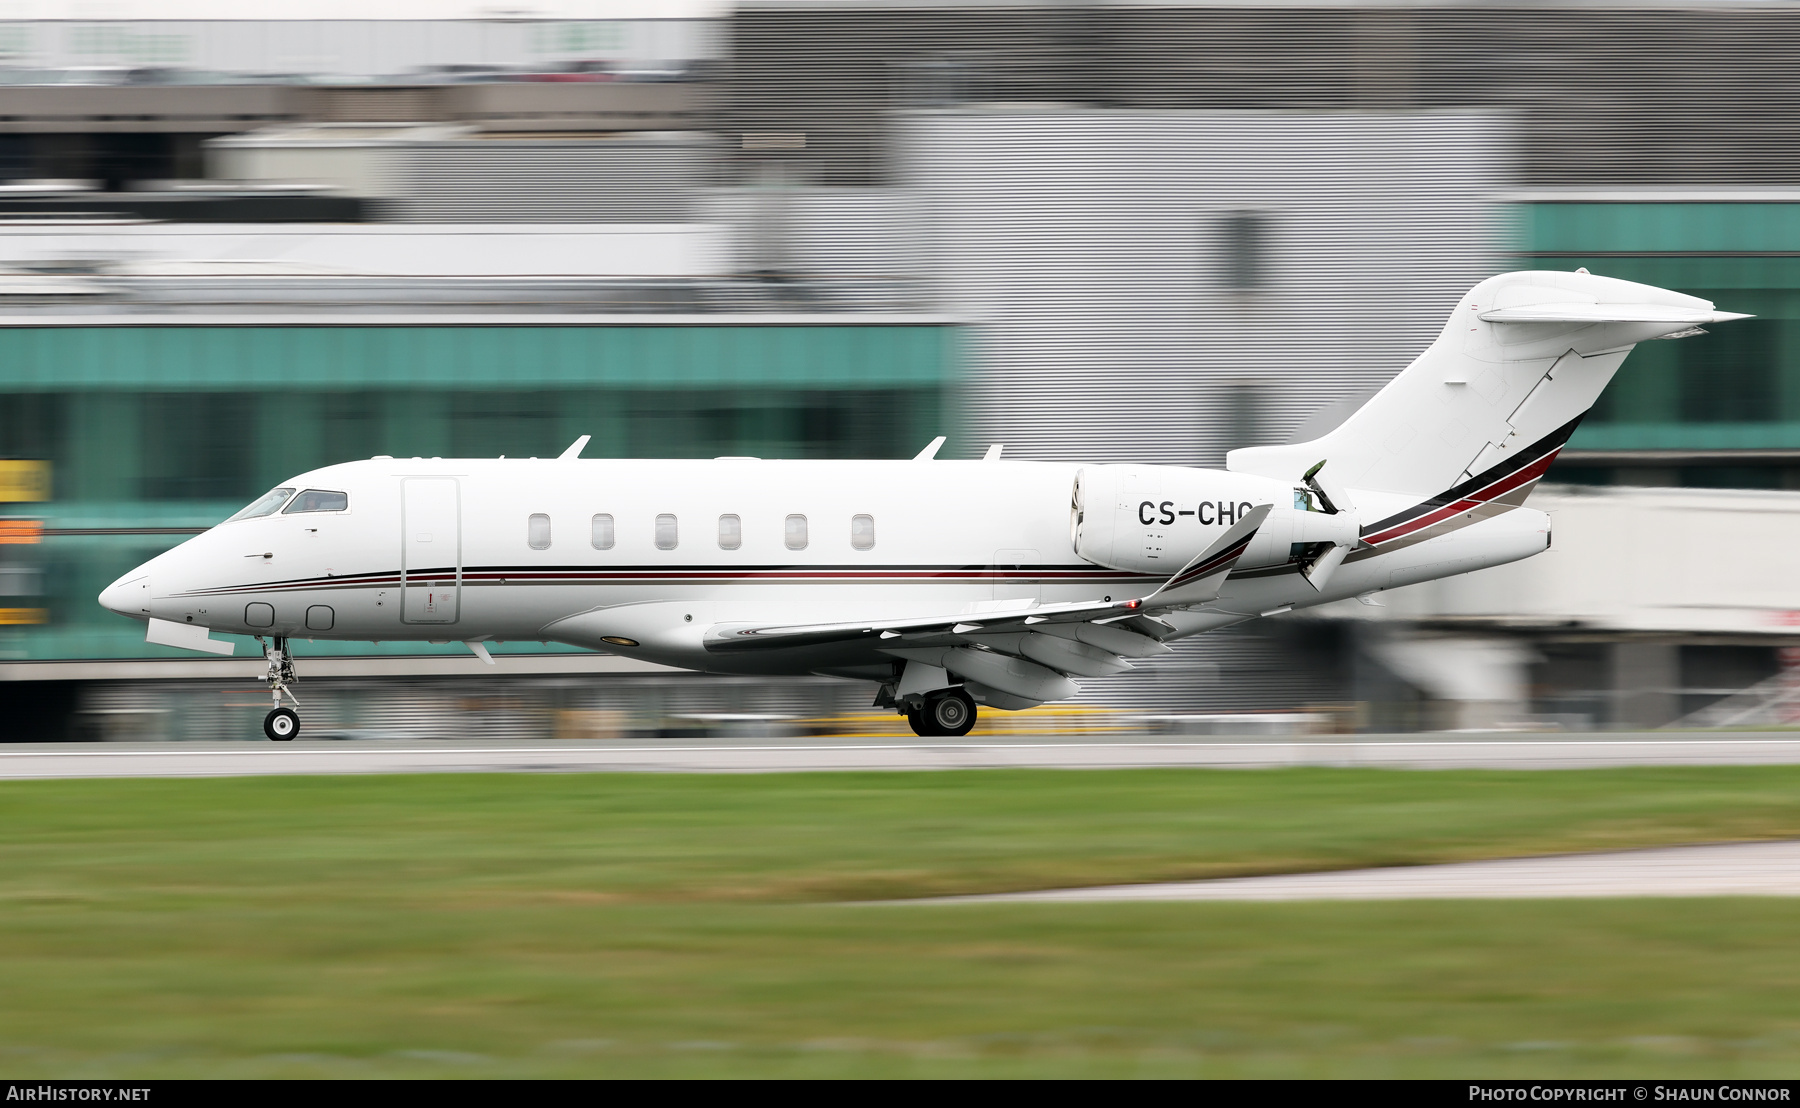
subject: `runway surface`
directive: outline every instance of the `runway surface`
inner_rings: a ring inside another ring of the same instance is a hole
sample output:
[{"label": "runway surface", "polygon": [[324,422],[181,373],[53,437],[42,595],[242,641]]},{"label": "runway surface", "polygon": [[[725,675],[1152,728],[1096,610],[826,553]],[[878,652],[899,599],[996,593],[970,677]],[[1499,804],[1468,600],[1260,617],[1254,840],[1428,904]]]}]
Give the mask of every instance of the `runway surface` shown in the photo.
[{"label": "runway surface", "polygon": [[1738,896],[1800,896],[1800,841],[1691,846],[1605,853],[1171,883],[1055,890],[894,903],[994,902],[1249,901],[1653,897]]},{"label": "runway surface", "polygon": [[409,741],[24,744],[0,745],[0,779],[95,777],[168,777],[370,773],[639,771],[710,773],[1040,767],[1075,769],[1150,767],[1262,768],[1293,766],[1344,766],[1402,768],[1566,768],[1649,765],[1800,764],[1800,733],[1654,733],[1591,735],[1509,735],[1489,733],[1325,737],[1313,739],[1207,737],[1190,739],[1140,735],[949,740],[639,740],[532,743]]}]

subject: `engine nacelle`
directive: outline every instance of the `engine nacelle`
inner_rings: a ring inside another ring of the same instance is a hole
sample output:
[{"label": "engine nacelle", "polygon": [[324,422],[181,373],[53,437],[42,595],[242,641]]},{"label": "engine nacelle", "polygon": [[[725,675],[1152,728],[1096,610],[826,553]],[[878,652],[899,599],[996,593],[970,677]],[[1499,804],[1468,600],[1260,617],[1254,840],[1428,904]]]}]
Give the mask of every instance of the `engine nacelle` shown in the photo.
[{"label": "engine nacelle", "polygon": [[1071,531],[1073,548],[1080,557],[1103,566],[1154,575],[1173,575],[1235,525],[1247,513],[1259,504],[1272,504],[1272,511],[1238,565],[1240,569],[1281,564],[1304,557],[1306,547],[1319,543],[1355,543],[1358,527],[1353,517],[1319,512],[1306,488],[1269,478],[1217,470],[1151,465],[1101,465],[1084,467],[1077,475],[1072,498]]}]

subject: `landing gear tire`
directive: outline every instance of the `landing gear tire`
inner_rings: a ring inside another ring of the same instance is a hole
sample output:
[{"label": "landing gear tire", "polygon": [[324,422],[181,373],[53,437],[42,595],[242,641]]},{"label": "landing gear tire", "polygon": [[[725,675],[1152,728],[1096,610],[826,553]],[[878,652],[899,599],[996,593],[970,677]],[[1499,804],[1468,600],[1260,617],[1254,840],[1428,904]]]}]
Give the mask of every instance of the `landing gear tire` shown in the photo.
[{"label": "landing gear tire", "polygon": [[951,689],[927,700],[924,711],[940,735],[952,737],[966,736],[974,726],[977,716],[977,708],[972,698],[961,689]]},{"label": "landing gear tire", "polygon": [[924,737],[960,737],[968,734],[976,722],[977,710],[973,699],[961,689],[949,689],[929,697],[922,708],[907,710],[907,719],[915,734]]},{"label": "landing gear tire", "polygon": [[287,708],[275,708],[264,718],[263,727],[266,737],[273,741],[292,741],[300,730],[300,721],[296,712]]}]

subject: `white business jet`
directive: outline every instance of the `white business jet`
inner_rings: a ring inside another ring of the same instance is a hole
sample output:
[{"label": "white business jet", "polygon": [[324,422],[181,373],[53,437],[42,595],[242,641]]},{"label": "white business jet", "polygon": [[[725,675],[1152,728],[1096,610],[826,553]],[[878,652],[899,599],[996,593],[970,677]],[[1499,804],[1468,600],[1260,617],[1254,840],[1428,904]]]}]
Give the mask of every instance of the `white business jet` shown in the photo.
[{"label": "white business jet", "polygon": [[1700,325],[1742,318],[1695,297],[1581,271],[1497,275],[1471,289],[1431,347],[1336,429],[1309,443],[1232,450],[1225,471],[1172,466],[1003,461],[996,446],[980,461],[934,461],[941,437],[910,461],[580,460],[585,436],[556,459],[369,458],[296,475],[226,521],[128,573],[99,596],[107,609],[148,622],[148,641],[229,655],[234,647],[211,632],[254,636],[264,649],[273,707],[264,724],[269,739],[295,737],[293,639],[463,641],[489,665],[488,642],[546,640],[720,674],[826,674],[873,683],[876,705],[903,713],[918,735],[966,735],[981,705],[1011,711],[1077,695],[1076,678],[1103,678],[1168,650],[1168,641],[1255,618],[1524,559],[1550,546],[1549,517],[1521,505],[1636,342],[1699,333]]}]

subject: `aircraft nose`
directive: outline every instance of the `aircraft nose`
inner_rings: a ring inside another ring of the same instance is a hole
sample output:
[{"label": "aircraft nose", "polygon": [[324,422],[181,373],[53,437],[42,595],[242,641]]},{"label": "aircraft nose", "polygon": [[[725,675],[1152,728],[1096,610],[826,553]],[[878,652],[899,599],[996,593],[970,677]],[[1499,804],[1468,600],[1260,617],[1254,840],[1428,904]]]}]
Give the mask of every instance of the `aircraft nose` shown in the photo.
[{"label": "aircraft nose", "polygon": [[148,613],[148,603],[150,580],[147,574],[123,579],[109,586],[99,595],[98,600],[101,606],[115,613],[140,619]]}]

